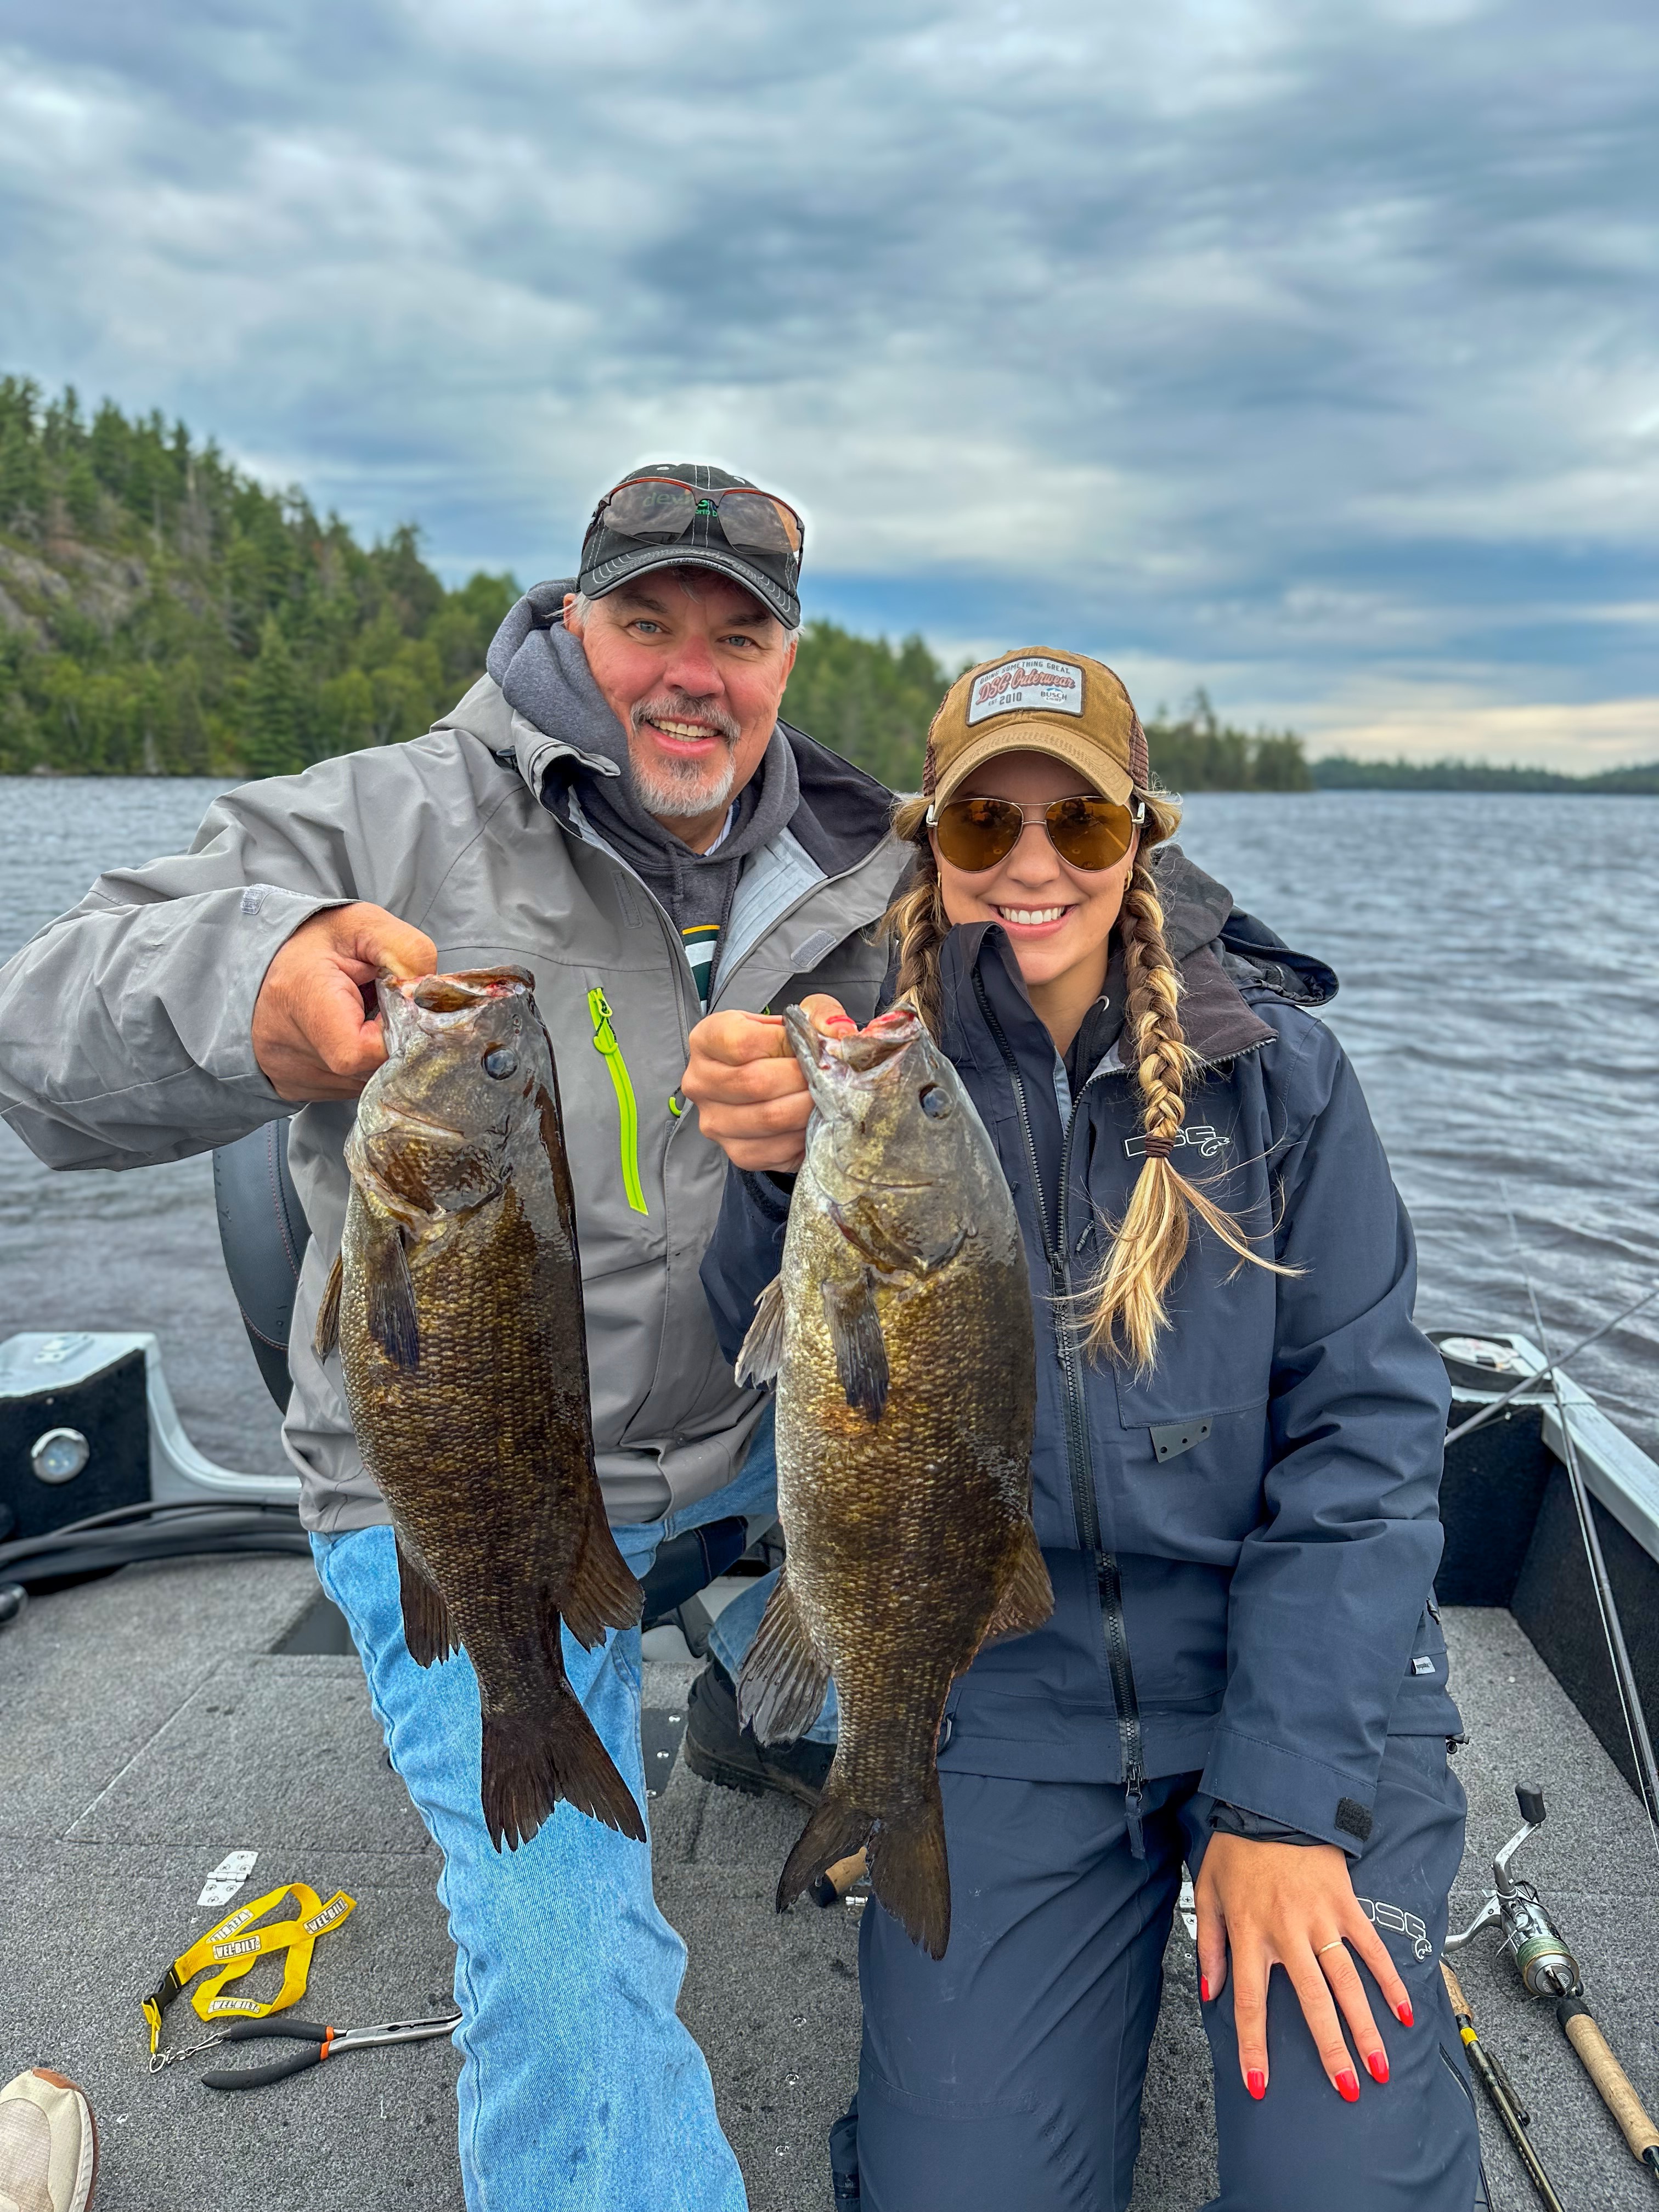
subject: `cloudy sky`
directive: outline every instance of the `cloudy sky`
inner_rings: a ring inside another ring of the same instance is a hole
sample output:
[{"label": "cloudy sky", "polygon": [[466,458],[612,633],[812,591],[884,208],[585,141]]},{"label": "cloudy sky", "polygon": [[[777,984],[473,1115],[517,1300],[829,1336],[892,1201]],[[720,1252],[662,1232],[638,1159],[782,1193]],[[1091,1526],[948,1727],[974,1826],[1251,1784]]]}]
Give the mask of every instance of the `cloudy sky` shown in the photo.
[{"label": "cloudy sky", "polygon": [[0,0],[0,366],[183,416],[272,482],[297,482],[368,533],[413,517],[443,573],[563,574],[596,494],[635,459],[715,457],[793,496],[809,517],[807,608],[868,631],[921,629],[945,657],[1048,641],[1103,653],[1148,708],[1206,683],[1223,711],[1365,751],[1478,754],[1581,767],[1659,754],[1659,10],[1636,0]]}]

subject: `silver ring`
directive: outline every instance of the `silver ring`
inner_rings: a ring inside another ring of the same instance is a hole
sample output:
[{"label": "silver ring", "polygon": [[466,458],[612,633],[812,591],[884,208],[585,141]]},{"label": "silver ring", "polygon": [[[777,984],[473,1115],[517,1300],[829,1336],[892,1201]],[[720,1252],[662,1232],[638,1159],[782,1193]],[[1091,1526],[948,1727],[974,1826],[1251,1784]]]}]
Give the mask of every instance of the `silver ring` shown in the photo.
[{"label": "silver ring", "polygon": [[1339,1938],[1317,1948],[1316,1956],[1322,1955],[1324,1952],[1333,1948],[1343,1948],[1346,1939]]}]

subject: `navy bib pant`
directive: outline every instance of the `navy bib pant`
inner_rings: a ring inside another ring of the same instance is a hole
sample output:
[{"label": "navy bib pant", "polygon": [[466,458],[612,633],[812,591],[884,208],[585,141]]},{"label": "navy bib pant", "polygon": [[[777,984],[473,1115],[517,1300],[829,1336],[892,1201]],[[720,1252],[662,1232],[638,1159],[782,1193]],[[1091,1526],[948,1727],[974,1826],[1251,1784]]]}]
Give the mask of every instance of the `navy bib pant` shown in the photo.
[{"label": "navy bib pant", "polygon": [[[1145,1860],[1131,1856],[1121,1786],[1042,1782],[946,1771],[942,1776],[952,1893],[952,1933],[945,1960],[935,1963],[873,1902],[864,1915],[860,1965],[866,2015],[855,2126],[832,2138],[837,2166],[858,2166],[860,2212],[1121,2212],[1129,2203],[1139,2134],[1139,2101],[1183,1856],[1196,1873],[1208,1835],[1210,1802],[1190,1774],[1147,1784]],[[1238,2067],[1230,1981],[1205,2014],[1213,2067],[1220,2185],[1212,2212],[1466,2212],[1485,2201],[1473,2095],[1437,1964],[1463,1837],[1464,1799],[1438,1736],[1390,1736],[1382,1766],[1370,1836],[1352,1875],[1407,1986],[1415,2024],[1402,2027],[1360,1966],[1390,2064],[1390,2081],[1376,2086],[1360,2064],[1361,2100],[1346,2105],[1327,2080],[1287,1977],[1275,1970],[1269,1996],[1269,2092],[1260,2103],[1249,2097]]]}]

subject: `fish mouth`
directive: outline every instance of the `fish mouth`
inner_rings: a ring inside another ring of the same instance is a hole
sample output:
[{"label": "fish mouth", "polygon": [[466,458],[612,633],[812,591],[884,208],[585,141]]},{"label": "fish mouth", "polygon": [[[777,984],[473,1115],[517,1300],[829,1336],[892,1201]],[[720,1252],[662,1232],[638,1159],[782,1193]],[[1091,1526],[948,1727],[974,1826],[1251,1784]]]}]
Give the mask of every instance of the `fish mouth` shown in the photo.
[{"label": "fish mouth", "polygon": [[787,1038],[811,1086],[813,1074],[833,1080],[871,1076],[896,1059],[927,1032],[915,1009],[900,1005],[878,1016],[865,1027],[827,1034],[818,1030],[799,1006],[787,1008],[783,1018]]}]

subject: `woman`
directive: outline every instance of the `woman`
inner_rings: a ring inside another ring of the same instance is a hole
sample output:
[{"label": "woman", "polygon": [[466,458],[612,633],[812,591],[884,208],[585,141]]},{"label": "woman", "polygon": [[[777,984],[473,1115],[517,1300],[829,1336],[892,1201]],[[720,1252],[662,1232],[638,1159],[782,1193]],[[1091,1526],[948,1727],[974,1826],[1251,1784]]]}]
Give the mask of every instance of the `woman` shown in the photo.
[{"label": "woman", "polygon": [[[952,1691],[940,1753],[952,1887],[952,1940],[934,1964],[876,1906],[862,1924],[864,2040],[855,2129],[864,2212],[1127,2206],[1138,2142],[1139,2096],[1183,1856],[1195,1876],[1200,2002],[1214,2064],[1221,2193],[1226,2212],[1469,2212],[1480,2184],[1473,2098],[1437,1966],[1465,1810],[1446,1753],[1460,1729],[1431,1588],[1442,1544],[1436,1502],[1449,1391],[1437,1353],[1412,1325],[1413,1240],[1354,1077],[1335,1039],[1304,1010],[1335,989],[1328,970],[1290,951],[1167,843],[1178,814],[1152,787],[1144,732],[1116,676],[1082,655],[1021,653],[971,671],[951,689],[930,732],[923,798],[896,811],[917,866],[893,909],[893,994],[911,991],[997,1143],[1027,1241],[1039,1351],[1033,1511],[1057,1598],[1044,1629],[984,1651]],[[777,1257],[806,1111],[798,1075],[759,1017],[724,1016],[698,1029],[685,1089],[737,1167],[703,1275],[725,1344],[734,1352]]]}]

